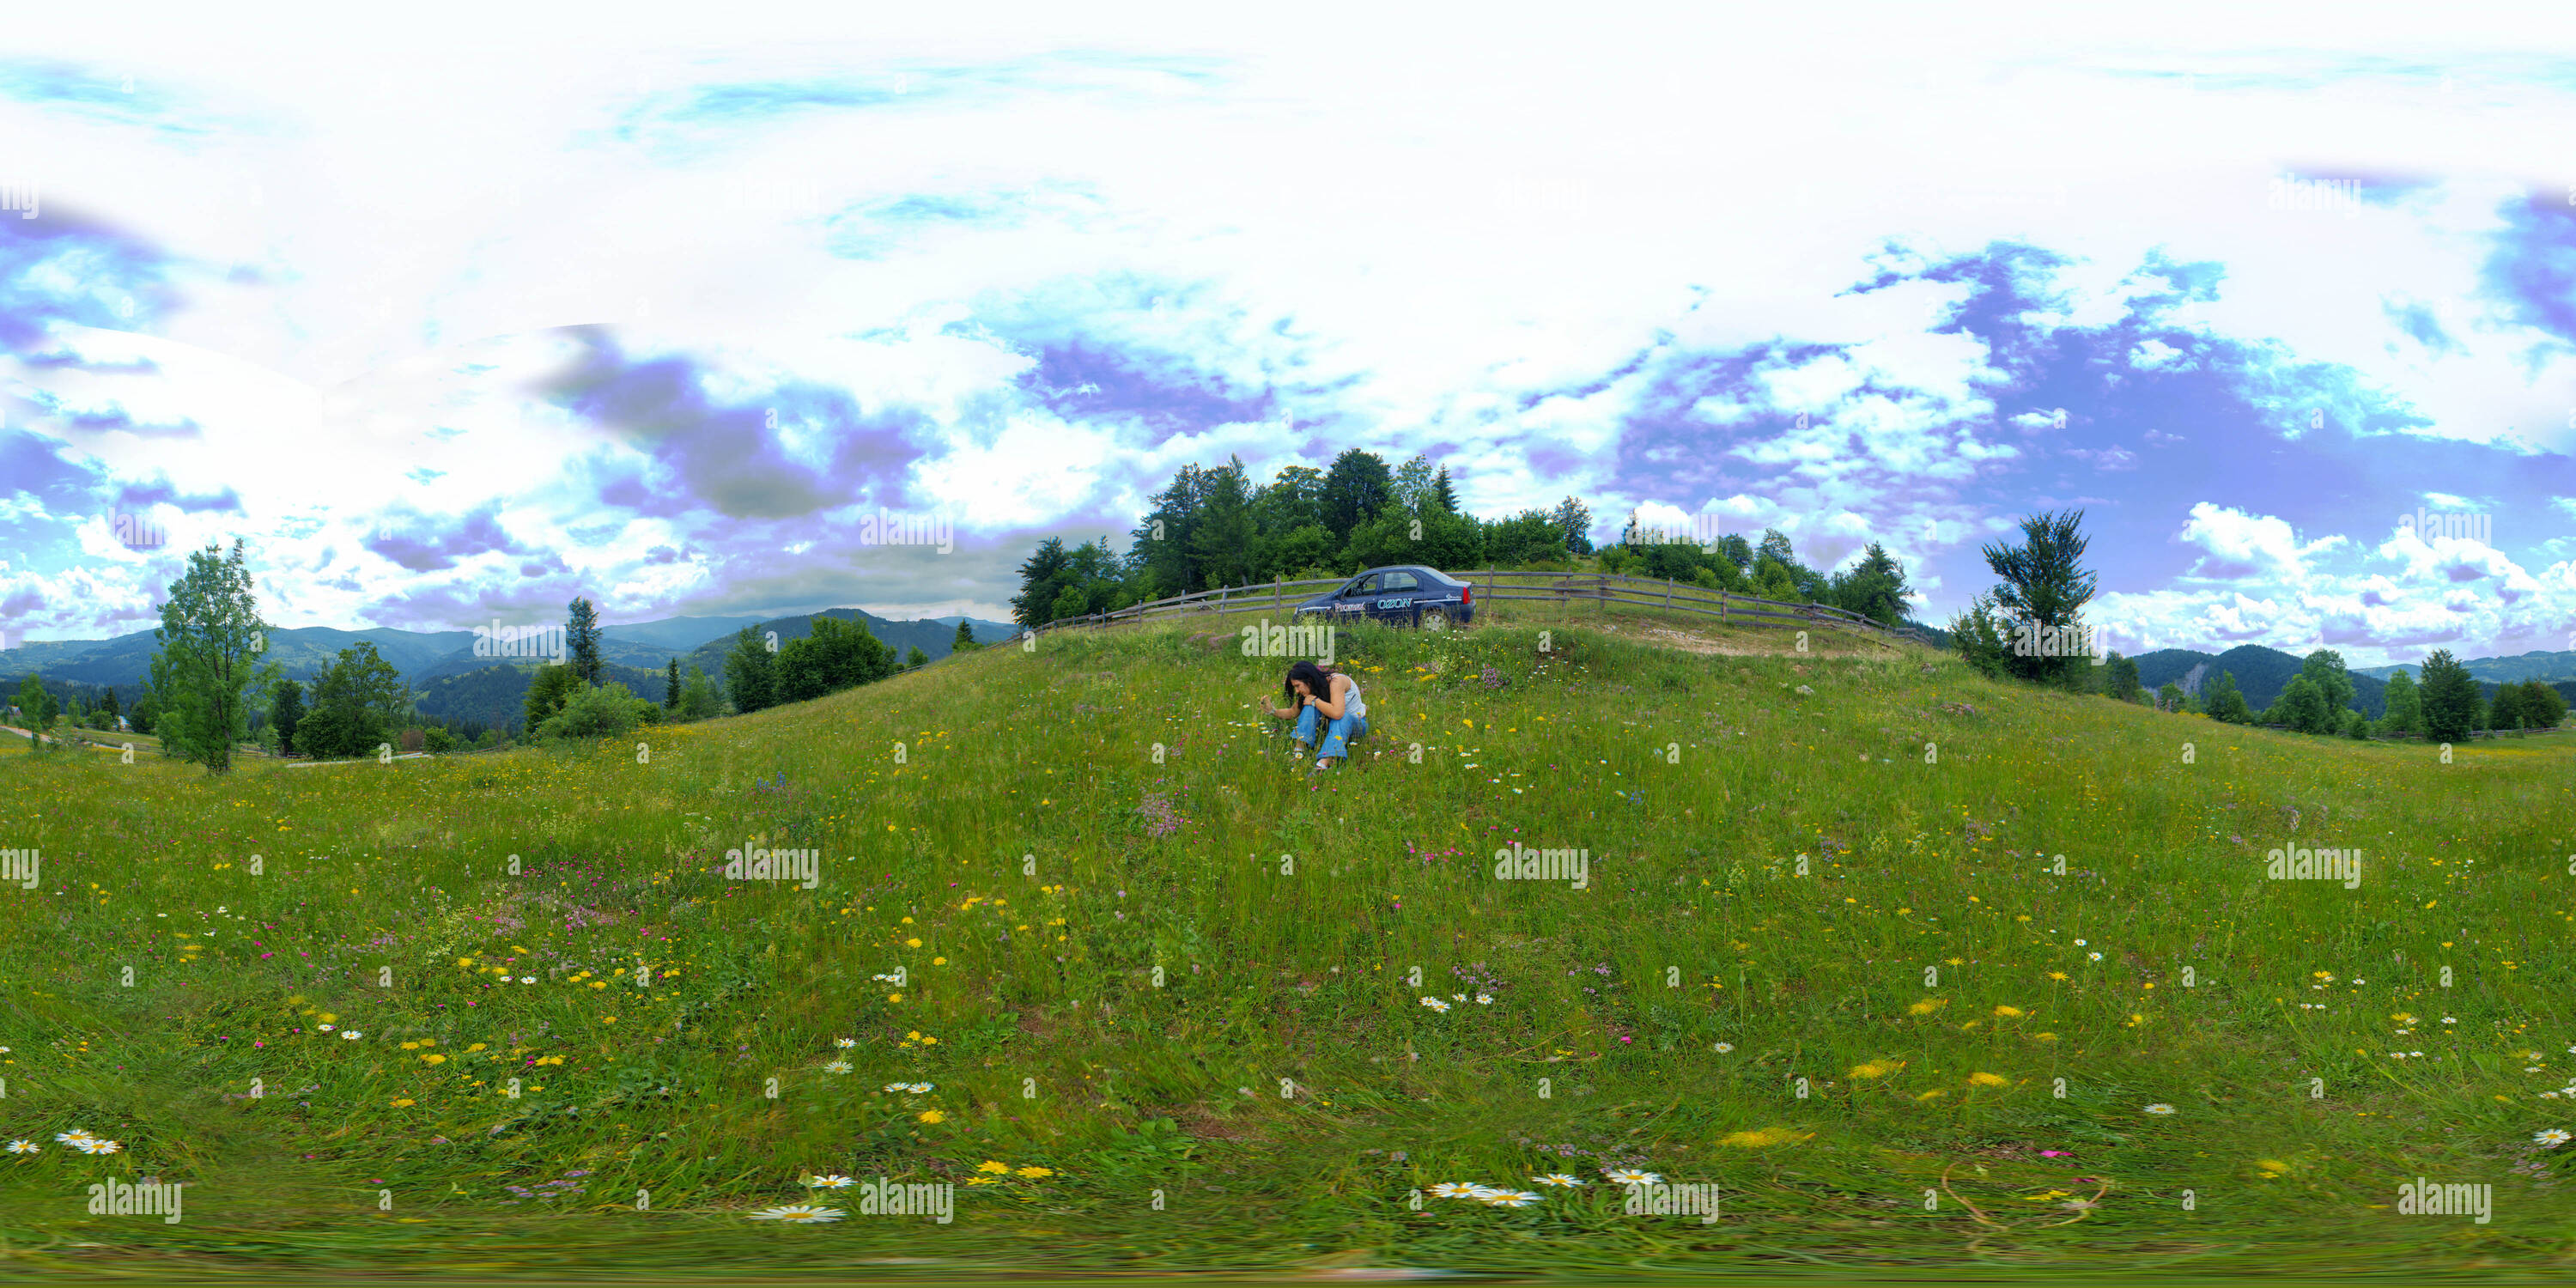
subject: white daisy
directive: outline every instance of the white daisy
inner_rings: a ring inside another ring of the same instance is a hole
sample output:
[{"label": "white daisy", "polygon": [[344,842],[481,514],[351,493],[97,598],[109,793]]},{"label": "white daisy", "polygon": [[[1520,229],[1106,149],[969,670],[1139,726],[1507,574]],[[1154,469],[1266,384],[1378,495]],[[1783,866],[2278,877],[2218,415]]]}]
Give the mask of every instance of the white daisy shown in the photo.
[{"label": "white daisy", "polygon": [[1474,1184],[1470,1189],[1468,1197],[1481,1200],[1512,1192],[1509,1188],[1480,1184]]},{"label": "white daisy", "polygon": [[362,1031],[352,1030],[343,1030],[340,1036],[345,1040],[360,1040],[363,1036]]},{"label": "white daisy", "polygon": [[2570,1133],[2555,1128],[2542,1130],[2533,1136],[2534,1142],[2548,1148],[2555,1148],[2571,1139]]},{"label": "white daisy", "polygon": [[1472,1197],[1477,1190],[1482,1187],[1472,1183],[1448,1182],[1432,1185],[1428,1192],[1436,1197],[1447,1198],[1461,1198]]},{"label": "white daisy", "polygon": [[536,981],[536,977],[532,976],[523,976],[519,978],[519,982],[524,985],[533,985]]},{"label": "white daisy", "polygon": [[824,1066],[826,1071],[835,1074],[845,1074],[852,1071],[853,1067],[848,1061],[836,1060]]},{"label": "white daisy", "polygon": [[1653,1173],[1630,1168],[1603,1169],[1603,1173],[1613,1184],[1625,1186],[1662,1184],[1663,1179],[1660,1175]]},{"label": "white daisy", "polygon": [[2159,1116],[2170,1115],[2176,1112],[2173,1106],[2169,1104],[2160,1103],[2148,1105],[2144,1108],[2146,1113]]},{"label": "white daisy", "polygon": [[2097,951],[2088,954],[2089,960],[2094,961],[2098,961],[2102,960],[2102,954]]},{"label": "white daisy", "polygon": [[1516,1208],[1525,1207],[1537,1202],[1540,1196],[1536,1192],[1515,1190],[1500,1190],[1480,1198],[1490,1206]]},{"label": "white daisy", "polygon": [[843,1037],[835,1039],[835,1046],[842,1048],[849,1048],[854,1047],[858,1044],[855,1039]]},{"label": "white daisy", "polygon": [[1480,993],[1476,997],[1476,1002],[1480,1005],[1491,1005],[1494,999],[1489,995]]},{"label": "white daisy", "polygon": [[808,1204],[800,1204],[775,1207],[762,1211],[748,1214],[750,1219],[761,1220],[776,1220],[794,1223],[815,1223],[838,1221],[844,1214],[838,1209]]},{"label": "white daisy", "polygon": [[911,1084],[905,1083],[888,1084],[882,1089],[886,1092],[899,1092],[908,1091]]},{"label": "white daisy", "polygon": [[75,1128],[67,1132],[59,1133],[54,1137],[58,1142],[78,1146],[95,1138],[84,1129]]},{"label": "white daisy", "polygon": [[331,1032],[335,1030],[335,1025],[328,1023],[322,1023],[317,1026],[319,1032]]},{"label": "white daisy", "polygon": [[1730,1053],[1735,1049],[1732,1043],[1719,1042],[1715,1044],[1713,1049],[1716,1053],[1723,1054]]},{"label": "white daisy", "polygon": [[41,1147],[29,1140],[20,1139],[11,1141],[6,1145],[7,1152],[15,1154],[32,1154],[41,1152]]},{"label": "white daisy", "polygon": [[1451,1009],[1451,1004],[1447,1001],[1434,997],[1425,997],[1421,999],[1421,1004],[1440,1013],[1445,1013]]},{"label": "white daisy", "polygon": [[1586,1184],[1580,1179],[1569,1174],[1558,1173],[1538,1176],[1532,1179],[1535,1184],[1557,1187],[1571,1187]]},{"label": "white daisy", "polygon": [[822,1188],[846,1188],[855,1184],[853,1178],[844,1175],[834,1174],[812,1178],[807,1183],[809,1187]]},{"label": "white daisy", "polygon": [[934,1084],[927,1082],[910,1084],[908,1089],[917,1094],[926,1094],[934,1090]]}]

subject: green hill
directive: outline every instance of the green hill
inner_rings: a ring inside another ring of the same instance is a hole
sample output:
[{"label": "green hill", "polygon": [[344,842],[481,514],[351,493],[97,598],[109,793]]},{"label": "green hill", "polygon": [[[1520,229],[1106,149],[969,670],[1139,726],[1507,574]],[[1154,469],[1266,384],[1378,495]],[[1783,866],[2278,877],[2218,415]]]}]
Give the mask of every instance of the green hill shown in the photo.
[{"label": "green hill", "polygon": [[[906,1266],[988,1280],[1006,1271],[1086,1277],[1183,1265],[1320,1273],[1361,1264],[1589,1275],[1957,1267],[1966,1249],[2030,1275],[2128,1276],[2180,1256],[2199,1275],[2551,1274],[2576,1201],[2536,1133],[2565,1125],[2572,975],[2563,887],[2576,819],[2566,735],[2430,749],[2277,734],[1982,679],[1927,649],[1738,656],[1785,640],[1713,631],[1651,647],[1651,619],[1498,615],[1470,632],[1345,632],[1375,726],[1351,763],[1312,777],[1256,715],[1284,666],[1160,629],[1060,632],[810,702],[598,747],[204,776],[183,766],[0,748],[15,845],[42,849],[45,893],[0,890],[9,1134],[45,1147],[0,1169],[0,1238],[71,1265],[95,1242],[121,1271],[514,1272]],[[1626,1215],[1604,1168],[1723,1188],[1721,1222]],[[81,1187],[107,1175],[188,1181],[183,1223],[87,1216]],[[859,1191],[809,1185],[830,1175],[953,1187],[954,1223],[863,1215]],[[2493,1183],[2493,1220],[2391,1216],[2399,1182],[2417,1177]],[[2268,849],[2362,849],[2359,882],[2266,879]],[[813,851],[815,885],[727,876],[729,850]],[[849,1219],[789,1230],[752,1213],[813,1200]],[[1530,1192],[1526,1207],[1442,1196],[1465,1181]],[[106,1158],[54,1143],[76,1127],[121,1142]]]},{"label": "green hill", "polygon": [[[2200,684],[2224,671],[2232,675],[2250,707],[2258,713],[2268,707],[2301,669],[2303,658],[2267,646],[2242,645],[2217,655],[2182,649],[2160,650],[2137,656],[2141,683],[2151,690],[2171,681],[2190,693],[2200,693]],[[2351,672],[2356,697],[2352,706],[2371,720],[2386,714],[2385,681],[2357,672]]]}]

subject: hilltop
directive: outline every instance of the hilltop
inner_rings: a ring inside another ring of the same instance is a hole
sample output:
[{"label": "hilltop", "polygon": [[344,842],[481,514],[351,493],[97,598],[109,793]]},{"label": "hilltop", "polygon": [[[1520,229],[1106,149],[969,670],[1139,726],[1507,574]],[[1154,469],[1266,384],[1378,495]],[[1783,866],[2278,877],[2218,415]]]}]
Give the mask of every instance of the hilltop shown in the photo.
[{"label": "hilltop", "polygon": [[[2430,749],[2283,735],[1983,679],[1931,651],[1823,636],[1832,653],[1754,652],[1763,636],[1664,638],[1654,617],[1497,617],[1469,632],[1347,631],[1340,653],[1368,687],[1374,730],[1354,763],[1311,778],[1254,714],[1285,662],[1247,658],[1207,621],[1059,633],[759,715],[653,730],[649,742],[293,770],[253,761],[233,775],[0,745],[0,803],[46,860],[44,889],[0,898],[0,976],[15,980],[9,1121],[36,1138],[82,1126],[125,1142],[112,1163],[57,1149],[0,1170],[0,1235],[25,1248],[110,1239],[129,1266],[187,1254],[284,1264],[312,1246],[264,1234],[334,1220],[331,1269],[851,1263],[855,1256],[1088,1274],[1190,1261],[1277,1269],[1360,1249],[1381,1264],[1515,1265],[1535,1246],[1566,1268],[1746,1266],[1757,1245],[1836,1265],[1950,1265],[1972,1243],[2036,1269],[2102,1270],[2189,1243],[2209,1273],[2539,1263],[2576,1204],[2503,1168],[2568,1111],[2545,1099],[2575,1028],[2556,886],[2576,824],[2565,735]],[[864,1218],[806,1233],[742,1219],[832,1174],[955,1185],[955,1225]],[[2496,1177],[2495,1244],[2464,1252],[2458,1223],[2377,1219],[2398,1172]],[[105,1165],[204,1184],[183,1225],[87,1222],[63,1195]],[[1727,1225],[1625,1217],[1604,1167],[1725,1187]],[[2363,847],[2359,885],[2265,879],[2268,848]],[[812,852],[817,885],[727,878],[729,851]],[[1582,860],[1581,881],[1496,879],[1497,850]],[[1432,1192],[1459,1180],[1530,1187],[1531,1207],[1492,1208]],[[2281,1228],[2332,1234],[2287,1250]]]}]

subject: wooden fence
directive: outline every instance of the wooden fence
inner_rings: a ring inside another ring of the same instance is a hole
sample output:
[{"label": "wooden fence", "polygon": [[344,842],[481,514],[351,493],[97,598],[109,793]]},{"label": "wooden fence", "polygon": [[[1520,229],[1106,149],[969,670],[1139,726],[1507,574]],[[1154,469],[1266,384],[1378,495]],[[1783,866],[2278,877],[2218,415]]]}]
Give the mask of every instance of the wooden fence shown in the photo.
[{"label": "wooden fence", "polygon": [[[1474,603],[1509,602],[1553,603],[1571,608],[1589,604],[1604,616],[1612,604],[1708,617],[1721,624],[1784,629],[1817,628],[1839,630],[1888,641],[1934,642],[1920,631],[1891,629],[1867,617],[1828,605],[1789,603],[1718,591],[1668,580],[1595,573],[1481,570],[1447,574],[1472,586]],[[1275,581],[1269,586],[1232,587],[1166,598],[1110,612],[1047,622],[1038,631],[1194,616],[1257,612],[1286,614],[1323,592],[1349,583],[1350,578]]]}]

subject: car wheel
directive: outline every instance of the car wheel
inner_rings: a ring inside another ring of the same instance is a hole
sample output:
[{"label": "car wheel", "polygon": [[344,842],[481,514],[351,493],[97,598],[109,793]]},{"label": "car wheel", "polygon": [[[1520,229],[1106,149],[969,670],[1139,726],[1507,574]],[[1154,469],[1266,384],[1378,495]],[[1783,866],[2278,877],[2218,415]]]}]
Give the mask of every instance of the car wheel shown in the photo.
[{"label": "car wheel", "polygon": [[1430,609],[1424,611],[1421,617],[1421,628],[1435,632],[1445,632],[1449,626],[1449,619],[1445,611],[1438,609]]}]

